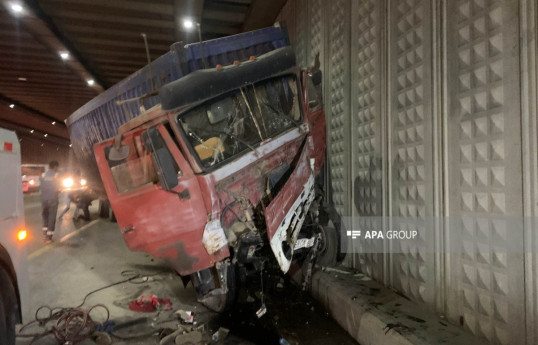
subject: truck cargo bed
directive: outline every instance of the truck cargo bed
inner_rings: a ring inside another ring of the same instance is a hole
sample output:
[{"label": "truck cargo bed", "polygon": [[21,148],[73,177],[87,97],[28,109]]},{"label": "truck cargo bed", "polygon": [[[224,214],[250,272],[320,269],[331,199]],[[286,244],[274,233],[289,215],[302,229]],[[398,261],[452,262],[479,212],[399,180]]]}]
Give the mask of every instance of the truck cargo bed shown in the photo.
[{"label": "truck cargo bed", "polygon": [[121,81],[96,97],[77,110],[66,120],[74,152],[89,181],[91,187],[98,190],[102,188],[97,167],[93,153],[93,146],[97,143],[115,136],[119,127],[139,114],[142,106],[147,109],[161,103],[157,94],[139,100],[131,101],[118,105],[118,101],[132,100],[158,90],[163,85],[180,78],[192,72],[203,68],[200,45],[202,44],[203,52],[206,68],[212,68],[219,64],[226,65],[231,64],[234,60],[245,61],[251,56],[257,56],[290,44],[286,29],[282,24],[276,24],[275,26],[245,33],[183,46],[179,43],[172,44],[170,51],[143,68]]}]

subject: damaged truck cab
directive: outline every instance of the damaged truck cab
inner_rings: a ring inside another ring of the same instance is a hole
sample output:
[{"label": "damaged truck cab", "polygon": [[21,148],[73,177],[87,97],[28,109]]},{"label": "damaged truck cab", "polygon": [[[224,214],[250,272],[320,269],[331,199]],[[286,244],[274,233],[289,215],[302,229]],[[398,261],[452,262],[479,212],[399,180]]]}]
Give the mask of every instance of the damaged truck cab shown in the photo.
[{"label": "damaged truck cab", "polygon": [[[324,164],[326,147],[325,120],[321,97],[321,73],[318,68],[300,70],[296,65],[295,56],[291,47],[284,47],[240,63],[196,71],[161,87],[158,94],[161,103],[121,126],[116,137],[94,145],[94,153],[105,190],[126,243],[131,250],[146,252],[165,261],[183,277],[191,277],[200,301],[216,311],[221,311],[229,307],[236,292],[238,265],[260,270],[267,261],[275,262],[285,274],[298,258],[304,258],[315,248],[335,246],[336,233],[328,234],[318,222],[322,194],[315,184]],[[336,251],[332,250],[318,254],[336,256]]]}]

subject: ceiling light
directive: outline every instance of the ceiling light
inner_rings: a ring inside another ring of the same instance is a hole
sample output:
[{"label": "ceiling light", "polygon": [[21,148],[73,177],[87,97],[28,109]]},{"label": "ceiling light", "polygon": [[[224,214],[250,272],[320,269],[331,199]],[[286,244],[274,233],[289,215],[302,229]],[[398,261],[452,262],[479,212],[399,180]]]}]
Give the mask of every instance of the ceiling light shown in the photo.
[{"label": "ceiling light", "polygon": [[10,7],[11,7],[12,12],[16,14],[20,14],[22,13],[24,9],[20,3],[12,3]]},{"label": "ceiling light", "polygon": [[45,132],[44,137],[47,137],[49,135],[46,133]]},{"label": "ceiling light", "polygon": [[94,81],[93,79],[89,79],[88,81],[87,79],[87,83],[89,86],[93,86],[95,82]]},{"label": "ceiling light", "polygon": [[72,144],[69,144],[69,147],[72,147]]},{"label": "ceiling light", "polygon": [[53,120],[52,125],[55,125],[56,123],[56,121],[54,121]]},{"label": "ceiling light", "polygon": [[188,19],[186,19],[183,21],[183,25],[185,29],[190,29],[192,28],[194,24],[192,20]]},{"label": "ceiling light", "polygon": [[31,128],[30,133],[34,133],[34,129],[32,129]]},{"label": "ceiling light", "polygon": [[69,53],[64,51],[62,52],[60,52],[60,56],[62,59],[63,60],[67,60],[69,57]]},{"label": "ceiling light", "polygon": [[14,104],[10,104],[9,107],[13,109],[15,106]]},{"label": "ceiling light", "polygon": [[18,77],[18,80],[21,81],[27,81],[27,78],[25,77]]}]

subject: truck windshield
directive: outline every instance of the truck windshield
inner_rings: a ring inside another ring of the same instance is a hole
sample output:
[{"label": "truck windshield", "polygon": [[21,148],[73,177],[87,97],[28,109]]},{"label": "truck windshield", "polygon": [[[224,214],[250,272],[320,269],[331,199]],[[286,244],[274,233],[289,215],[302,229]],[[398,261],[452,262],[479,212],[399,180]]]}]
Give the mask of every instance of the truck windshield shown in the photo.
[{"label": "truck windshield", "polygon": [[298,125],[301,119],[297,89],[297,83],[294,75],[274,78],[255,84],[246,86],[220,97],[211,100],[197,107],[179,115],[178,122],[182,127],[202,164],[206,168],[214,166],[223,161],[238,155],[248,150],[253,150],[260,142],[278,135]]}]

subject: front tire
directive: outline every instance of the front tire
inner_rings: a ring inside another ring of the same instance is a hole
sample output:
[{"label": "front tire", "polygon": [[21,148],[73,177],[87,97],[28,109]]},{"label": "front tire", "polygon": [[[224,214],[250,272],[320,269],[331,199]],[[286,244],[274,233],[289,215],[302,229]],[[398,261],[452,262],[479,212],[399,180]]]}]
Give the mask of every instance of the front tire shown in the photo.
[{"label": "front tire", "polygon": [[13,284],[11,278],[5,270],[0,266],[0,345],[15,345],[15,326],[18,320],[19,309],[17,295]]},{"label": "front tire", "polygon": [[318,230],[320,235],[320,239],[321,243],[319,245],[317,259],[317,264],[323,266],[333,266],[337,264],[339,253],[339,247],[338,234],[336,230],[332,225],[332,221],[327,225],[319,225]]}]

